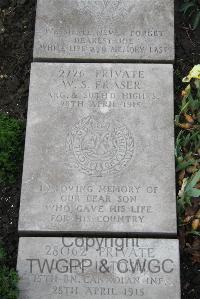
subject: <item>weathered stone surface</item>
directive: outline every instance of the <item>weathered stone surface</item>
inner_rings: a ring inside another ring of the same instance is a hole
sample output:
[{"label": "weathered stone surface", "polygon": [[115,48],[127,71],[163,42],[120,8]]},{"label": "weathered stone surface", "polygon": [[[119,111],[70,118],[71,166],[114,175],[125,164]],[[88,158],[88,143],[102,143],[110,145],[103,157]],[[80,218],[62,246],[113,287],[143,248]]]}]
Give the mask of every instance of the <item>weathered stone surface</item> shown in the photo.
[{"label": "weathered stone surface", "polygon": [[96,232],[119,232],[157,233],[176,234],[176,211],[174,157],[173,90],[173,65],[126,64],[70,64],[34,63],[32,66],[27,128],[23,179],[19,225],[19,232]]},{"label": "weathered stone surface", "polygon": [[38,0],[34,52],[34,59],[89,59],[135,60],[170,61],[174,60],[174,0],[168,0],[102,0]]},{"label": "weathered stone surface", "polygon": [[84,299],[93,298],[97,299],[108,298],[120,299],[129,298],[158,299],[180,299],[179,249],[177,240],[141,239],[137,239],[75,238],[52,238],[21,238],[19,245],[18,266],[17,266],[21,279],[19,284],[21,292],[20,299],[57,299],[72,298],[76,299],[80,298]]}]

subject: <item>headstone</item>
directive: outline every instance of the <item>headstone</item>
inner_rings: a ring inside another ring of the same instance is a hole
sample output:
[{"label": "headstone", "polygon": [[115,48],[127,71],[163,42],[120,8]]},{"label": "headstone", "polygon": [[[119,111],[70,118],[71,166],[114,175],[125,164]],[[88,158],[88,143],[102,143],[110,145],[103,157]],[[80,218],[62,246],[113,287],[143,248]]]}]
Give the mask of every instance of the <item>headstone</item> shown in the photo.
[{"label": "headstone", "polygon": [[153,239],[137,239],[77,238],[43,238],[31,238],[21,238],[19,245],[18,265],[18,269],[20,277],[20,299],[62,299],[66,298],[75,299],[87,299],[91,298],[98,299],[102,298],[109,299],[113,298],[118,299],[132,298],[155,299],[180,299],[179,249],[177,240]]},{"label": "headstone", "polygon": [[32,67],[31,76],[23,178],[22,187],[19,229],[21,233],[40,232],[61,234],[63,232],[114,232],[121,233],[126,232],[143,233],[176,234],[176,210],[175,187],[174,153],[173,94],[173,70],[172,65],[130,64],[72,64],[34,63]]},{"label": "headstone", "polygon": [[34,59],[39,60],[60,59],[95,60],[99,59],[104,60],[136,60],[157,61],[174,61],[174,0],[87,0],[38,0],[37,11],[34,50]]}]

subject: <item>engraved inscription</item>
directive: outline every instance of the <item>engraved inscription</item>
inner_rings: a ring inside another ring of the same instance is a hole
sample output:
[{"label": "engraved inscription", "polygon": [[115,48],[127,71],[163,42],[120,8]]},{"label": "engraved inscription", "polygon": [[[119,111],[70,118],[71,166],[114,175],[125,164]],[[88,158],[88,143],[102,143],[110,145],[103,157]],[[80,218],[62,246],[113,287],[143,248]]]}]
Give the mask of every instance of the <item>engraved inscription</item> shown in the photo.
[{"label": "engraved inscription", "polygon": [[[82,237],[72,238],[21,238],[20,243],[18,266],[20,278],[20,289],[25,298],[38,298],[39,293],[41,298],[50,298],[57,299],[72,298],[76,299],[103,298],[123,299],[134,298],[152,298],[157,299],[162,297],[176,299],[180,298],[179,289],[179,262],[177,258],[178,254],[178,242],[174,240],[111,238]],[[31,248],[35,246],[34,252],[30,256]]]},{"label": "engraved inscription", "polygon": [[117,173],[127,166],[133,155],[134,144],[134,140],[130,131],[125,125],[109,116],[100,114],[91,115],[80,120],[77,125],[74,126],[69,137],[70,146],[76,161],[76,166],[81,172],[92,176],[101,177],[105,175]]},{"label": "engraved inscription", "polygon": [[[176,224],[174,178],[173,137],[173,130],[170,116],[173,112],[172,81],[172,66],[168,64],[164,65],[157,64],[93,63],[46,63],[41,67],[39,63],[34,63],[32,68],[30,108],[26,144],[26,148],[19,229],[22,233],[26,231],[63,232],[87,232],[91,234],[96,231],[103,233],[109,232],[118,233],[134,232],[140,234],[164,233],[176,234]],[[167,171],[163,171],[167,167]]]},{"label": "engraved inscription", "polygon": [[173,0],[148,0],[143,1],[123,0],[54,0],[38,0],[40,4],[37,11],[35,40],[34,47],[34,57],[42,58],[79,59],[124,60],[124,59],[152,61],[172,61],[174,58],[174,51]]}]

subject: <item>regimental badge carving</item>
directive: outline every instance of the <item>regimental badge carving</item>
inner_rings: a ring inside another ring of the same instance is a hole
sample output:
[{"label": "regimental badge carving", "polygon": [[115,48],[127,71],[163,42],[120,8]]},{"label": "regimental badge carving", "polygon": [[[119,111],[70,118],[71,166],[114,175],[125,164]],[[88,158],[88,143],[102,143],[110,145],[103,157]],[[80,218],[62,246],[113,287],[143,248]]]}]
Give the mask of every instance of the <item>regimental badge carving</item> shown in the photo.
[{"label": "regimental badge carving", "polygon": [[78,7],[80,12],[85,15],[91,14],[91,15],[95,16],[96,20],[105,22],[106,21],[112,21],[119,20],[126,16],[127,15],[129,11],[129,7],[125,4],[123,0],[78,0]]},{"label": "regimental badge carving", "polygon": [[109,116],[100,114],[89,116],[82,119],[73,127],[68,137],[68,142],[70,150],[74,158],[74,162],[75,168],[78,168],[80,172],[97,177],[101,177],[106,175],[118,173],[119,172],[126,167],[132,158],[134,149],[134,139],[129,129],[125,125]]}]

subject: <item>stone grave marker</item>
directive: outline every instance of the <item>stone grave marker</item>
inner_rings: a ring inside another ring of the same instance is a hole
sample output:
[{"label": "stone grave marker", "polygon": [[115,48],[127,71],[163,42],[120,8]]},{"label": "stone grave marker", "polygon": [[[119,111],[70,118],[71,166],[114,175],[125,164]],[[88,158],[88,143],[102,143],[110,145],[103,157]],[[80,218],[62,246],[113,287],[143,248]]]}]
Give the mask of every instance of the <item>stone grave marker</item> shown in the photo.
[{"label": "stone grave marker", "polygon": [[[20,277],[20,299],[86,299],[90,298],[121,299],[131,298],[156,299],[180,299],[180,283],[179,244],[177,239],[119,238],[125,235],[160,236],[177,234],[174,153],[173,68],[172,64],[129,64],[134,61],[172,62],[174,58],[174,0],[38,0],[35,31],[34,50],[34,60],[39,62],[32,63],[21,198],[19,221],[19,233],[28,237],[20,237],[17,267]],[[63,61],[80,63],[57,63]]]},{"label": "stone grave marker", "polygon": [[34,237],[20,238],[18,261],[18,269],[20,277],[20,299],[62,299],[66,298],[75,299],[103,298],[108,299],[112,298],[119,299],[131,298],[156,299],[180,299],[179,247],[177,240],[161,239],[156,239],[88,238]]},{"label": "stone grave marker", "polygon": [[38,0],[35,34],[34,55],[35,60],[63,59],[90,60],[131,60],[162,61],[174,61],[174,0],[81,0]]},{"label": "stone grave marker", "polygon": [[176,210],[175,187],[174,152],[173,95],[173,65],[129,64],[74,64],[32,63],[27,127],[19,225],[19,233],[44,233],[83,232],[120,233],[127,232],[143,234],[176,234]]}]

